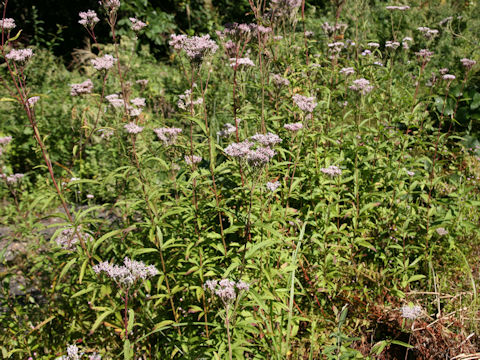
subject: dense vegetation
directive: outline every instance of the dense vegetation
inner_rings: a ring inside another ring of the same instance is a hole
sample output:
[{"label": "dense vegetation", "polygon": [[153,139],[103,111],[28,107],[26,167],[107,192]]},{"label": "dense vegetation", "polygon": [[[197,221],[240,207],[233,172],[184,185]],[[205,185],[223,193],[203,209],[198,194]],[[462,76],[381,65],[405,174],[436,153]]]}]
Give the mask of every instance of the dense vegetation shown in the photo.
[{"label": "dense vegetation", "polygon": [[[0,78],[0,220],[0,350],[4,359],[433,359],[475,359],[480,350],[478,293],[480,240],[480,101],[479,64],[480,5],[472,1],[412,1],[407,5],[361,0],[338,0],[327,4],[294,0],[249,1],[242,5],[242,23],[219,24],[233,14],[233,3],[226,1],[220,17],[212,6],[208,21],[192,24],[170,16],[171,26],[151,28],[157,20],[147,19],[154,2],[104,0],[83,11],[70,26],[79,38],[90,36],[90,41],[72,54],[73,62],[66,68],[64,56],[55,55],[46,35],[20,34],[23,19],[13,19],[6,3],[3,9]],[[134,13],[141,3],[145,12],[129,19],[121,16]],[[181,36],[169,33],[182,28],[191,29]],[[160,61],[156,55],[167,50],[170,56]],[[185,2],[196,10],[201,2]]]}]

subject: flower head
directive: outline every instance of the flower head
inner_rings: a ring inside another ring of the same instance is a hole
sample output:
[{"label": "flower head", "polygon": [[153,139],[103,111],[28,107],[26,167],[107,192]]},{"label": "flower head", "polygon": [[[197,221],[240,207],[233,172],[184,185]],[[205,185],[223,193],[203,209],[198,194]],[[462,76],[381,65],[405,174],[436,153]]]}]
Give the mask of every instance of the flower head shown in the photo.
[{"label": "flower head", "polygon": [[475,62],[477,61],[466,58],[463,58],[460,60],[462,64],[465,68],[470,69],[477,63]]},{"label": "flower head", "polygon": [[120,1],[118,0],[101,0],[103,1],[99,1],[99,4],[104,6],[104,8],[108,11],[116,11],[121,5]]},{"label": "flower head", "polygon": [[127,123],[129,124],[124,125],[124,127],[128,133],[133,134],[137,134],[143,131],[143,127],[137,125],[133,122]]},{"label": "flower head", "polygon": [[207,280],[204,285],[205,289],[210,291],[212,294],[217,296],[226,304],[231,303],[244,291],[248,291],[250,286],[248,283],[241,281],[236,282],[232,280],[223,279],[219,281],[217,280]]},{"label": "flower head", "polygon": [[353,85],[349,86],[349,88],[355,91],[361,92],[362,95],[365,95],[372,91],[374,87],[372,84],[371,86],[369,81],[363,78],[358,79],[353,81]]},{"label": "flower head", "polygon": [[251,59],[247,57],[243,58],[231,58],[229,59],[230,63],[230,66],[235,68],[235,69],[241,66],[249,66],[254,67],[255,65]]},{"label": "flower head", "polygon": [[448,232],[445,228],[441,227],[440,227],[436,229],[437,234],[441,236],[444,236],[448,234]]},{"label": "flower head", "polygon": [[113,94],[105,96],[106,100],[114,107],[116,108],[123,107],[124,105],[124,100],[120,98],[118,94]]},{"label": "flower head", "polygon": [[71,93],[70,91],[71,96],[78,96],[84,94],[89,94],[92,92],[93,88],[93,82],[89,79],[88,79],[84,81],[84,82],[76,84],[71,84]]},{"label": "flower head", "polygon": [[303,124],[300,122],[296,122],[298,123],[285,124],[284,127],[287,130],[292,132],[296,132],[302,129],[303,128]]},{"label": "flower head", "polygon": [[131,23],[131,29],[136,32],[140,31],[141,30],[145,27],[147,26],[147,24],[135,18],[131,17],[129,19]]},{"label": "flower head", "polygon": [[40,98],[39,96],[33,96],[35,97],[30,97],[27,101],[28,106],[31,108],[33,108],[36,103],[37,103]]},{"label": "flower head", "polygon": [[401,309],[401,316],[406,319],[414,320],[418,318],[422,313],[422,307],[418,305],[412,306],[414,305],[403,305]]},{"label": "flower head", "polygon": [[329,175],[332,177],[334,177],[342,174],[342,170],[336,166],[332,165],[327,168],[321,168],[320,171],[325,174]]},{"label": "flower head", "polygon": [[254,141],[259,143],[264,146],[270,146],[275,145],[282,142],[282,139],[277,135],[269,132],[266,135],[262,134],[257,134],[253,135],[250,139]]},{"label": "flower head", "polygon": [[346,67],[348,68],[343,68],[340,70],[340,74],[343,74],[347,76],[355,73],[355,70],[351,67]]},{"label": "flower head", "polygon": [[75,229],[71,227],[63,229],[60,233],[55,240],[56,244],[61,247],[65,250],[70,251],[74,250],[76,244],[81,242],[80,238],[85,242],[94,240],[91,235],[82,231],[80,226]]},{"label": "flower head", "polygon": [[86,27],[90,27],[93,28],[100,20],[98,17],[96,12],[92,10],[88,10],[88,11],[79,13],[80,19],[78,22],[82,25]]},{"label": "flower head", "polygon": [[154,129],[154,131],[159,139],[162,141],[165,146],[169,146],[175,144],[176,141],[178,136],[182,131],[182,129],[178,128],[173,128],[163,127],[165,128],[160,128]]},{"label": "flower head", "polygon": [[185,161],[188,165],[192,166],[201,162],[202,161],[202,157],[194,155],[188,155],[186,156],[185,157]]},{"label": "flower head", "polygon": [[106,55],[102,57],[97,57],[96,59],[92,59],[91,62],[94,68],[99,71],[104,70],[108,70],[112,68],[117,60],[111,55]]},{"label": "flower head", "polygon": [[4,18],[1,23],[0,26],[2,28],[9,31],[10,30],[15,28],[16,26],[14,19],[10,18]]},{"label": "flower head", "polygon": [[269,191],[273,192],[282,185],[280,183],[279,181],[274,181],[276,182],[268,182],[266,183],[266,187]]},{"label": "flower head", "polygon": [[310,113],[312,113],[315,108],[317,104],[315,97],[308,97],[296,94],[292,98],[296,105],[303,111]]},{"label": "flower head", "polygon": [[160,273],[154,265],[147,265],[140,261],[131,260],[130,258],[126,257],[124,259],[124,265],[121,266],[117,265],[112,265],[105,261],[93,266],[94,272],[98,274],[104,272],[118,284],[121,286],[126,286],[128,287],[134,284],[141,279],[141,280],[145,280]]},{"label": "flower head", "polygon": [[210,35],[188,37],[187,35],[180,35],[172,34],[169,43],[175,50],[180,51],[184,51],[189,58],[193,61],[200,61],[209,53],[213,54],[218,50],[218,46],[214,40],[210,39]]},{"label": "flower head", "polygon": [[19,49],[21,50],[14,49],[12,50],[7,54],[5,56],[7,59],[12,60],[18,62],[24,62],[26,61],[34,55],[32,49],[26,48],[28,49]]},{"label": "flower head", "polygon": [[139,97],[132,99],[131,102],[134,105],[138,107],[145,107],[146,105],[146,103],[145,98],[137,98]]},{"label": "flower head", "polygon": [[278,74],[272,74],[272,80],[275,85],[280,86],[288,86],[290,85],[290,81],[287,79]]}]

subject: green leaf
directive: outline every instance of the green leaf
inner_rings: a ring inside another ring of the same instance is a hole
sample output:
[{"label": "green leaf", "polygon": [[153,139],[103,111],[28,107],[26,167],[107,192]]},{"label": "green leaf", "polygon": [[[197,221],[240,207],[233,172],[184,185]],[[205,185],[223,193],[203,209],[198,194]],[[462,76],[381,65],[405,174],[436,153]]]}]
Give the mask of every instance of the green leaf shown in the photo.
[{"label": "green leaf", "polygon": [[129,339],[126,339],[124,343],[124,349],[123,347],[124,356],[124,360],[130,360],[133,356],[133,350]]},{"label": "green leaf", "polygon": [[470,105],[470,109],[473,110],[478,109],[476,108],[480,107],[480,93],[477,92],[473,97],[472,101]]},{"label": "green leaf", "polygon": [[128,312],[128,321],[127,332],[130,333],[132,331],[134,323],[135,313],[133,309],[129,309]]},{"label": "green leaf", "polygon": [[94,334],[92,333],[99,327],[106,317],[107,317],[113,313],[114,313],[114,311],[113,309],[109,309],[98,316],[90,331],[90,334]]}]

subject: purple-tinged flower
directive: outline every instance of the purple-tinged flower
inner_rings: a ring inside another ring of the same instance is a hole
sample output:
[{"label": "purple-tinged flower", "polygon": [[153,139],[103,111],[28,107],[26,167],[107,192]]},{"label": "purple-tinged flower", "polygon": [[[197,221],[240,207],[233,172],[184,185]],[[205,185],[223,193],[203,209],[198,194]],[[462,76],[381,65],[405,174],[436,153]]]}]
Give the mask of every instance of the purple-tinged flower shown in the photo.
[{"label": "purple-tinged flower", "polygon": [[89,234],[82,231],[80,226],[76,229],[71,227],[63,229],[60,233],[55,240],[56,244],[61,247],[65,250],[70,251],[74,250],[76,244],[81,242],[80,237],[85,242],[93,241],[93,237]]},{"label": "purple-tinged flower", "polygon": [[35,104],[39,101],[40,97],[38,96],[32,96],[34,97],[30,97],[27,101],[28,106],[31,108],[33,108]]},{"label": "purple-tinged flower", "polygon": [[3,137],[0,137],[0,145],[8,145],[12,140],[12,136],[7,136]]},{"label": "purple-tinged flower", "polygon": [[296,13],[302,2],[301,0],[270,0],[270,7],[268,15],[279,20],[281,19],[286,20],[292,20],[295,16]]},{"label": "purple-tinged flower", "polygon": [[98,17],[96,12],[92,10],[88,10],[88,11],[79,13],[80,19],[78,22],[82,25],[86,27],[90,27],[93,28],[100,20]]},{"label": "purple-tinged flower", "polygon": [[247,155],[246,158],[248,164],[252,167],[256,168],[260,168],[266,165],[275,155],[276,154],[274,150],[273,150],[268,147],[259,147],[254,150],[250,150]]},{"label": "purple-tinged flower", "polygon": [[367,43],[367,46],[374,48],[376,48],[380,47],[380,44],[376,42],[371,42]]},{"label": "purple-tinged flower", "polygon": [[88,199],[93,199],[94,197],[94,195],[92,194],[87,194],[86,197]]},{"label": "purple-tinged flower", "polygon": [[292,132],[296,132],[302,129],[303,128],[303,124],[300,122],[295,123],[285,124],[284,127],[287,130]]},{"label": "purple-tinged flower", "polygon": [[470,69],[477,63],[475,62],[477,61],[466,58],[463,58],[460,60],[462,64],[465,68]]},{"label": "purple-tinged flower", "polygon": [[325,33],[329,36],[334,35],[332,34],[338,31],[343,34],[347,28],[348,26],[347,24],[343,23],[338,23],[334,25],[331,25],[327,22],[326,22],[322,24],[322,28]]},{"label": "purple-tinged flower", "polygon": [[134,108],[130,106],[128,106],[128,112],[131,117],[138,117],[142,113],[142,109],[140,108]]},{"label": "purple-tinged flower", "polygon": [[172,34],[169,43],[175,50],[179,51],[183,50],[190,59],[194,61],[200,61],[208,54],[213,54],[218,50],[218,46],[214,40],[210,39],[210,35],[188,37],[187,35],[180,35]]},{"label": "purple-tinged flower", "polygon": [[283,36],[279,35],[275,36],[272,38],[276,41],[279,41],[283,39]]},{"label": "purple-tinged flower", "polygon": [[257,33],[262,34],[260,35],[268,34],[272,32],[272,28],[268,27],[265,27],[261,25],[259,25],[258,27],[257,25],[256,31],[257,29]]},{"label": "purple-tinged flower", "polygon": [[100,130],[96,130],[101,133],[100,138],[103,139],[109,139],[114,133],[114,131],[113,130],[105,129],[98,129]]},{"label": "purple-tinged flower", "polygon": [[243,58],[231,58],[229,59],[230,63],[230,66],[235,68],[235,69],[241,66],[249,66],[254,67],[255,65],[252,60],[247,57]]},{"label": "purple-tinged flower", "polygon": [[[204,289],[209,290],[213,294],[219,297],[224,304],[230,304],[234,302],[239,295],[243,292],[247,292],[250,286],[248,283],[241,281],[236,282],[231,280],[225,279],[219,280],[207,280],[204,285]],[[237,294],[236,288],[239,292]]]},{"label": "purple-tinged flower", "polygon": [[82,355],[82,353],[79,354],[78,352],[79,350],[77,346],[73,344],[74,345],[69,345],[67,348],[67,353],[66,360],[80,360]]},{"label": "purple-tinged flower", "polygon": [[169,146],[175,144],[176,141],[178,136],[182,131],[182,129],[178,128],[173,128],[163,127],[165,128],[160,128],[154,129],[154,131],[159,139],[162,141],[165,146]]},{"label": "purple-tinged flower", "polygon": [[429,61],[431,57],[432,57],[434,53],[431,51],[427,49],[422,49],[414,54],[417,56],[424,59],[424,61]]},{"label": "purple-tinged flower", "polygon": [[143,127],[137,125],[133,122],[127,123],[129,124],[124,125],[124,127],[128,133],[133,134],[137,134],[143,131]]},{"label": "purple-tinged flower", "polygon": [[11,30],[15,28],[16,26],[14,19],[10,18],[5,18],[1,20],[3,21],[2,22],[0,26],[2,28],[5,30]]},{"label": "purple-tinged flower", "polygon": [[374,87],[372,84],[371,86],[369,81],[363,78],[358,79],[353,81],[353,85],[349,86],[349,88],[355,91],[361,92],[362,95],[365,95],[372,91]]},{"label": "purple-tinged flower", "polygon": [[108,70],[112,68],[117,60],[111,55],[106,55],[102,57],[97,57],[96,59],[92,59],[91,62],[94,68],[99,71],[104,70]]},{"label": "purple-tinged flower", "polygon": [[84,94],[89,94],[92,92],[93,88],[93,82],[89,79],[88,79],[84,81],[84,82],[76,84],[71,84],[71,93],[70,91],[71,96],[78,96]]},{"label": "purple-tinged flower", "polygon": [[273,192],[282,185],[280,183],[279,181],[274,181],[276,182],[268,182],[266,183],[266,187],[269,191]]},{"label": "purple-tinged flower", "polygon": [[[185,110],[190,110],[191,106],[199,105],[203,104],[203,99],[202,97],[198,98],[194,101],[192,97],[192,93],[191,89],[187,89],[182,95],[179,95],[179,99],[177,103],[177,105],[180,109]],[[193,87],[196,87],[196,84],[194,84]]]},{"label": "purple-tinged flower", "polygon": [[292,98],[296,105],[303,111],[310,113],[312,113],[315,108],[317,104],[315,97],[308,97],[296,94]]},{"label": "purple-tinged flower", "polygon": [[406,5],[402,5],[404,6],[386,6],[386,9],[389,10],[394,11],[396,10],[401,11],[405,11],[410,9],[410,6]]},{"label": "purple-tinged flower", "polygon": [[32,49],[26,48],[28,49],[19,49],[21,50],[14,49],[12,50],[7,54],[5,56],[7,59],[12,60],[18,62],[24,62],[26,61],[34,55]]},{"label": "purple-tinged flower", "polygon": [[438,235],[443,236],[447,235],[448,233],[448,232],[445,228],[441,227],[439,228],[437,228],[436,231]]},{"label": "purple-tinged flower", "polygon": [[250,151],[250,148],[253,147],[254,143],[247,140],[242,141],[244,142],[237,143],[233,143],[226,147],[224,150],[227,155],[231,157],[238,158],[243,158],[247,156]]},{"label": "purple-tinged flower", "polygon": [[422,307],[418,305],[412,306],[414,305],[403,305],[401,309],[401,316],[406,319],[413,320],[417,319],[422,313]]},{"label": "purple-tinged flower", "polygon": [[146,105],[146,103],[145,98],[137,98],[139,97],[132,99],[131,102],[134,105],[138,107],[145,107]]},{"label": "purple-tinged flower", "polygon": [[372,52],[370,50],[366,49],[361,53],[361,56],[366,56],[371,55]]},{"label": "purple-tinged flower", "polygon": [[335,43],[331,43],[327,44],[327,45],[331,51],[337,53],[341,51],[345,46],[344,42],[333,42]]},{"label": "purple-tinged flower", "polygon": [[185,158],[185,162],[190,166],[192,166],[201,162],[202,161],[202,157],[194,155],[188,155],[183,158]]},{"label": "purple-tinged flower", "polygon": [[147,266],[144,262],[132,260],[125,256],[123,266],[116,265],[112,265],[105,261],[93,266],[94,272],[98,274],[104,272],[119,285],[129,287],[140,280],[145,280],[160,273],[154,265]]},{"label": "purple-tinged flower", "polygon": [[314,36],[314,32],[312,31],[305,31],[304,36],[308,38],[312,37]]},{"label": "purple-tinged flower", "polygon": [[104,6],[104,8],[108,11],[116,11],[121,5],[120,1],[118,0],[101,0],[103,1],[99,1],[99,4]]},{"label": "purple-tinged flower", "polygon": [[320,171],[325,174],[329,175],[332,177],[334,177],[342,174],[342,170],[336,166],[334,165],[333,165],[326,168],[321,168]]},{"label": "purple-tinged flower", "polygon": [[408,176],[414,176],[415,174],[415,172],[407,170],[406,172]]},{"label": "purple-tinged flower", "polygon": [[382,67],[385,65],[383,63],[378,61],[374,61],[373,64],[378,66]]},{"label": "purple-tinged flower", "polygon": [[346,67],[348,68],[343,68],[340,70],[340,74],[343,74],[347,76],[355,73],[355,70],[351,67]]},{"label": "purple-tinged flower", "polygon": [[236,132],[236,127],[233,125],[229,123],[227,123],[223,125],[222,130],[218,131],[217,134],[220,137],[225,138]]},{"label": "purple-tinged flower", "polygon": [[290,85],[290,81],[287,79],[278,74],[271,74],[272,76],[272,80],[275,85],[280,86],[288,86]]},{"label": "purple-tinged flower", "polygon": [[452,20],[454,19],[452,18],[454,17],[451,16],[447,17],[443,19],[439,22],[439,25],[442,26]]},{"label": "purple-tinged flower", "polygon": [[439,73],[442,75],[444,75],[448,73],[449,69],[447,68],[441,68],[440,70],[439,68]]},{"label": "purple-tinged flower", "polygon": [[386,41],[385,48],[390,48],[394,50],[398,48],[400,45],[400,43],[396,41]]},{"label": "purple-tinged flower", "polygon": [[141,30],[145,27],[147,26],[147,24],[135,18],[131,17],[129,19],[131,23],[131,29],[136,32],[140,31]]},{"label": "purple-tinged flower", "polygon": [[443,79],[448,81],[452,81],[455,80],[456,76],[455,78],[455,75],[450,74],[446,74],[442,76]]},{"label": "purple-tinged flower", "polygon": [[100,354],[94,353],[90,355],[89,356],[89,360],[100,360],[102,359]]},{"label": "purple-tinged flower", "polygon": [[105,96],[106,99],[113,107],[118,108],[123,107],[124,105],[124,100],[120,98],[118,94],[113,94]]},{"label": "purple-tinged flower", "polygon": [[148,84],[149,80],[147,79],[138,79],[140,80],[136,80],[136,83],[140,85],[145,87]]},{"label": "purple-tinged flower", "polygon": [[402,43],[403,42],[413,41],[414,40],[410,37],[405,37],[402,39]]},{"label": "purple-tinged flower", "polygon": [[275,145],[282,142],[282,139],[277,135],[269,132],[269,133],[265,135],[263,134],[256,134],[250,137],[250,139],[261,144],[261,145],[271,147],[269,146]]},{"label": "purple-tinged flower", "polygon": [[0,177],[4,179],[9,184],[13,185],[19,182],[25,175],[21,173],[17,173],[10,175],[0,174]]},{"label": "purple-tinged flower", "polygon": [[417,30],[418,30],[424,34],[425,38],[430,39],[438,35],[439,31],[435,29],[431,29],[427,27],[418,27]]}]

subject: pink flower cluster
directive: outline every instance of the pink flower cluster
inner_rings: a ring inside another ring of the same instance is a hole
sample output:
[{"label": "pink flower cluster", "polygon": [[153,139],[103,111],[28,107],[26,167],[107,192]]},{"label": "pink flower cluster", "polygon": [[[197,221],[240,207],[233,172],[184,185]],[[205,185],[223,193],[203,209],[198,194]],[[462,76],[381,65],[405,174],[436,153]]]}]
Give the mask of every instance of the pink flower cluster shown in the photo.
[{"label": "pink flower cluster", "polygon": [[376,42],[371,42],[367,43],[367,46],[374,48],[376,48],[380,47],[380,44]]},{"label": "pink flower cluster", "polygon": [[334,25],[331,25],[327,22],[326,22],[322,24],[322,28],[326,35],[330,36],[337,32],[338,31],[341,33],[345,33],[343,32],[347,29],[348,25],[344,23],[338,23]]},{"label": "pink flower cluster", "polygon": [[[179,95],[179,99],[177,103],[177,105],[180,109],[185,110],[189,110],[191,106],[200,105],[203,103],[203,98],[198,98],[195,100],[192,99],[192,93],[191,89],[187,89],[182,95]],[[193,87],[197,87],[195,83]]]},{"label": "pink flower cluster", "polygon": [[302,3],[302,0],[271,0],[270,5],[270,9],[269,13],[272,17],[280,20],[283,19],[283,20],[292,19],[295,15],[298,9]]},{"label": "pink flower cluster", "polygon": [[34,97],[30,97],[27,101],[28,106],[31,108],[33,108],[36,103],[40,100],[40,97],[38,96],[32,96]]},{"label": "pink flower cluster", "polygon": [[455,78],[455,75],[450,74],[446,74],[442,76],[443,80],[451,81],[455,80],[456,76]]},{"label": "pink flower cluster", "polygon": [[26,48],[28,49],[19,49],[21,50],[14,49],[9,52],[5,57],[10,60],[12,60],[18,62],[24,62],[26,61],[34,55],[32,49]]},{"label": "pink flower cluster", "polygon": [[343,68],[340,70],[340,74],[343,74],[347,76],[355,73],[355,70],[351,67],[346,67],[348,68]]},{"label": "pink flower cluster", "polygon": [[15,28],[16,26],[14,19],[10,18],[4,18],[3,20],[2,18],[2,22],[0,26],[0,27],[6,30],[10,30]]},{"label": "pink flower cluster", "polygon": [[410,9],[410,6],[406,5],[402,5],[404,6],[386,6],[387,11],[388,10],[392,10],[392,11],[396,10],[401,11],[405,11]]},{"label": "pink flower cluster", "polygon": [[385,48],[390,48],[394,50],[398,48],[400,45],[400,43],[396,41],[386,41]]},{"label": "pink flower cluster", "polygon": [[287,79],[278,74],[272,74],[272,80],[275,85],[280,86],[288,86],[290,85],[290,81]]},{"label": "pink flower cluster", "polygon": [[78,96],[84,94],[89,94],[92,92],[93,88],[93,82],[89,79],[88,79],[84,81],[84,82],[76,84],[71,84],[71,93],[70,91],[71,96]]},{"label": "pink flower cluster", "polygon": [[217,134],[220,137],[227,137],[236,132],[236,127],[233,125],[229,123],[227,123],[223,125],[222,130],[218,131]]},{"label": "pink flower cluster", "polygon": [[418,27],[417,30],[418,30],[424,34],[425,38],[430,39],[431,39],[438,35],[439,31],[435,29],[431,29],[427,27]]},{"label": "pink flower cluster", "polygon": [[308,97],[296,94],[292,98],[296,105],[303,111],[310,113],[312,113],[315,108],[317,104],[315,97]]},{"label": "pink flower cluster", "polygon": [[154,131],[159,139],[162,141],[165,146],[169,146],[175,144],[176,141],[179,134],[182,133],[182,129],[178,128],[174,128],[164,127],[165,128],[160,128],[154,129]]},{"label": "pink flower cluster", "polygon": [[100,20],[98,17],[96,12],[92,10],[88,10],[88,11],[79,13],[80,19],[78,22],[82,25],[86,27],[90,27],[93,28]]},{"label": "pink flower cluster", "polygon": [[113,94],[105,96],[105,97],[113,107],[118,108],[124,106],[124,100],[120,98],[118,94]]},{"label": "pink flower cluster", "polygon": [[431,51],[427,49],[422,49],[415,53],[416,55],[417,56],[424,59],[424,60],[428,60],[432,57],[434,53]]},{"label": "pink flower cluster", "polygon": [[213,294],[217,296],[225,303],[232,303],[242,291],[248,291],[250,286],[249,284],[242,281],[234,282],[236,281],[225,279],[219,280],[207,280],[204,285],[204,289],[209,290]]},{"label": "pink flower cluster", "polygon": [[466,58],[462,58],[460,61],[465,68],[470,69],[477,63],[475,62],[477,61]]},{"label": "pink flower cluster", "polygon": [[441,236],[444,236],[448,234],[448,232],[445,228],[441,227],[440,227],[436,229],[437,234]]},{"label": "pink flower cluster", "polygon": [[296,132],[302,129],[303,128],[303,124],[300,122],[295,123],[285,124],[284,127],[287,130],[292,132]]},{"label": "pink flower cluster", "polygon": [[260,168],[267,164],[276,154],[274,150],[267,146],[258,146],[254,149],[252,149],[254,146],[256,144],[247,140],[242,141],[244,142],[237,143],[233,143],[228,146],[224,150],[227,155],[240,160],[246,161],[251,167],[256,168]]},{"label": "pink flower cluster", "polygon": [[141,30],[145,27],[147,26],[147,24],[135,18],[131,17],[129,19],[131,23],[131,29],[136,32],[140,31]]},{"label": "pink flower cluster", "polygon": [[194,155],[188,155],[186,156],[185,157],[185,162],[190,166],[194,166],[192,165],[197,164],[201,162],[202,161],[202,157]]},{"label": "pink flower cluster", "polygon": [[129,124],[124,125],[124,127],[128,133],[133,134],[137,134],[143,131],[143,127],[139,126],[133,122],[127,123]]},{"label": "pink flower cluster", "polygon": [[218,50],[218,46],[214,40],[210,39],[210,35],[188,37],[187,35],[180,35],[172,34],[169,43],[175,50],[179,51],[183,50],[190,59],[194,61],[200,61],[209,53],[213,54]]},{"label": "pink flower cluster", "polygon": [[71,228],[66,228],[62,230],[60,234],[55,239],[56,244],[66,250],[71,251],[75,249],[75,245],[80,242],[80,238],[82,238],[84,242],[92,241],[93,239],[91,235],[82,231],[81,227],[78,227],[77,229],[69,227]]},{"label": "pink flower cluster", "polygon": [[144,107],[146,106],[146,102],[145,98],[140,98],[139,97],[132,99],[130,102],[134,105],[138,107]]},{"label": "pink flower cluster", "polygon": [[118,0],[102,0],[104,1],[99,1],[99,4],[104,6],[104,8],[108,11],[116,11],[121,5],[120,1]]},{"label": "pink flower cluster", "polygon": [[97,59],[92,59],[91,62],[94,68],[99,71],[104,70],[108,70],[113,67],[117,59],[116,59],[111,55],[104,55],[106,56],[95,58]]},{"label": "pink flower cluster", "polygon": [[268,182],[266,183],[266,187],[269,191],[273,192],[282,185],[280,183],[279,181],[274,181],[276,182]]},{"label": "pink flower cluster", "polygon": [[143,262],[132,260],[125,256],[123,266],[116,265],[112,265],[105,261],[93,266],[94,272],[98,274],[104,272],[119,285],[129,287],[134,284],[140,279],[145,280],[160,273],[157,268],[153,265],[146,266]]},{"label": "pink flower cluster", "polygon": [[353,85],[349,86],[349,88],[355,91],[361,92],[362,95],[365,95],[372,91],[374,87],[372,84],[371,86],[369,81],[363,78],[358,79],[353,81]]},{"label": "pink flower cluster", "polygon": [[0,137],[0,146],[4,145],[8,145],[11,142],[12,138],[11,136],[7,136],[3,137]]},{"label": "pink flower cluster", "polygon": [[259,133],[252,136],[251,137],[250,139],[261,144],[261,145],[270,147],[271,146],[275,145],[282,142],[282,140],[278,135],[268,132],[270,133],[264,134],[259,134]]},{"label": "pink flower cluster", "polygon": [[9,184],[15,184],[21,180],[25,175],[21,173],[17,173],[10,175],[0,174],[0,177],[4,179]]},{"label": "pink flower cluster", "polygon": [[403,305],[401,309],[401,316],[406,319],[413,320],[417,319],[422,313],[422,307],[418,305],[411,306],[409,305]]},{"label": "pink flower cluster", "polygon": [[329,175],[332,177],[334,177],[342,174],[342,170],[336,166],[332,165],[327,168],[321,168],[320,171],[325,174]]},{"label": "pink flower cluster", "polygon": [[230,63],[230,66],[234,68],[235,69],[241,66],[249,66],[254,67],[255,65],[251,59],[247,57],[243,57],[245,58],[231,58],[229,59]]}]

